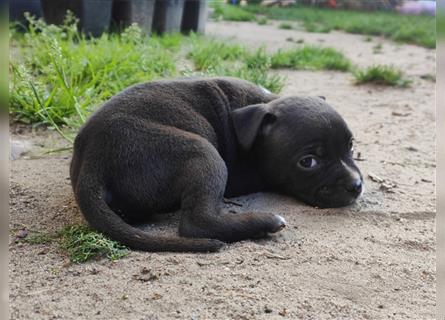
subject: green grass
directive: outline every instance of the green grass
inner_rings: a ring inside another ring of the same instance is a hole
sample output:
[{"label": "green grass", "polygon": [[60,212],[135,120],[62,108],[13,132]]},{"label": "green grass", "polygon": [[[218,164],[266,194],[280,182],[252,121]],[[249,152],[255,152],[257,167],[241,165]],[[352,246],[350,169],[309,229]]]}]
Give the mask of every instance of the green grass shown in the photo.
[{"label": "green grass", "polygon": [[437,15],[436,23],[437,29],[438,38],[443,41],[444,38],[445,40],[445,14],[444,10],[438,10]]},{"label": "green grass", "polygon": [[228,5],[218,2],[213,3],[214,12],[213,14],[215,18],[230,21],[256,21],[256,15],[246,11],[237,6]]},{"label": "green grass", "polygon": [[139,28],[132,26],[120,35],[104,35],[97,39],[87,39],[76,30],[76,20],[69,16],[66,24],[61,27],[45,25],[42,21],[30,18],[30,31],[22,35],[12,31],[11,40],[12,46],[17,47],[19,58],[11,57],[10,68],[11,79],[10,84],[10,112],[15,120],[30,123],[54,126],[67,125],[71,127],[79,127],[97,106],[121,90],[135,83],[174,75],[176,71],[174,56],[181,38],[176,35],[146,39],[142,35]]},{"label": "green grass", "polygon": [[387,86],[406,87],[410,85],[411,81],[405,78],[405,76],[403,72],[395,67],[390,65],[376,65],[363,69],[354,71],[354,75],[356,84],[370,84]]},{"label": "green grass", "polygon": [[254,51],[248,50],[240,45],[223,43],[210,38],[195,36],[191,40],[192,45],[189,50],[187,57],[193,61],[196,70],[200,72],[199,75],[218,76],[229,76],[238,77],[252,82],[262,86],[273,92],[277,93],[284,87],[284,80],[282,77],[268,73],[271,66],[271,57],[266,53],[264,49],[259,49]]},{"label": "green grass", "polygon": [[316,22],[312,22],[306,21],[303,25],[305,29],[307,32],[316,33],[328,33],[332,30],[331,29],[330,27]]},{"label": "green grass", "polygon": [[239,45],[235,44],[230,44],[212,39],[207,40],[207,39],[200,37],[192,37],[193,41],[193,45],[190,51],[188,52],[187,57],[193,61],[195,66],[198,71],[204,70],[219,65],[224,61],[233,61],[242,58],[246,53],[245,48]]},{"label": "green grass", "polygon": [[115,241],[109,239],[100,233],[97,232],[84,225],[68,225],[56,233],[31,232],[25,237],[21,239],[22,242],[34,245],[39,245],[57,242],[61,250],[67,254],[71,262],[76,263],[82,263],[94,259],[108,258],[108,259],[113,261],[124,257],[129,254],[129,250]]},{"label": "green grass", "polygon": [[271,68],[278,68],[305,69],[312,70],[323,70],[321,69],[331,70],[348,71],[351,67],[351,63],[349,59],[345,57],[342,53],[334,49],[308,45],[298,48],[285,51],[281,49],[271,56]]},{"label": "green grass", "polygon": [[258,25],[267,25],[268,23],[268,22],[267,18],[263,17],[259,18],[257,21]]},{"label": "green grass", "polygon": [[229,69],[228,75],[248,80],[260,85],[274,93],[279,93],[284,86],[284,78],[281,76],[275,74],[271,74],[267,71],[272,67],[272,57],[265,52],[264,48],[260,48],[253,52],[249,52],[245,57],[243,66],[239,68],[234,70],[230,68]]},{"label": "green grass", "polygon": [[328,32],[332,30],[342,30],[349,33],[383,36],[396,41],[417,44],[429,48],[435,48],[436,44],[435,18],[428,16],[407,16],[386,12],[364,12],[340,10],[333,10],[301,6],[295,6],[291,8],[265,7],[251,5],[242,9],[248,12],[263,15],[270,19],[293,21],[301,21],[306,30],[310,32]]},{"label": "green grass", "polygon": [[111,240],[99,233],[92,230],[86,226],[80,225],[70,225],[72,226],[67,226],[59,232],[61,248],[66,251],[71,262],[76,263],[82,263],[92,259],[107,258],[113,261],[119,259],[128,255],[129,250],[125,247],[116,242]]},{"label": "green grass", "polygon": [[3,11],[0,14],[0,39],[4,39],[0,43],[0,61],[4,61],[0,65],[0,73],[4,75],[4,76],[0,78],[0,119],[7,119],[9,98],[8,95],[8,88],[9,80],[7,76],[8,70],[8,64],[5,62],[8,61],[9,45],[8,40],[8,20],[5,14],[7,12]]},{"label": "green grass", "polygon": [[279,24],[278,28],[281,29],[286,29],[288,30],[293,28],[292,24],[287,22],[282,22],[284,23]]}]

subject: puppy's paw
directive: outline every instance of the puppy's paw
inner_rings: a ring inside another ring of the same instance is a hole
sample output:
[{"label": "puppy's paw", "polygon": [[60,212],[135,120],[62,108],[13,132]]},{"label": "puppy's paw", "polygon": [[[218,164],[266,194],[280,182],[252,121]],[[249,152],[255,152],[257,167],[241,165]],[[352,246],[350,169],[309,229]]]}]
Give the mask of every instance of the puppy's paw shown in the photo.
[{"label": "puppy's paw", "polygon": [[216,239],[196,238],[198,239],[186,239],[185,241],[186,245],[185,247],[186,249],[181,251],[199,252],[208,253],[213,252],[217,252],[227,246],[228,245],[224,242]]},{"label": "puppy's paw", "polygon": [[261,231],[267,234],[268,233],[274,233],[278,232],[284,228],[285,228],[286,224],[286,223],[285,219],[281,216],[276,214],[268,213],[257,213],[256,216],[258,219],[259,225],[261,229]]},{"label": "puppy's paw", "polygon": [[271,224],[271,228],[269,232],[271,233],[275,233],[280,231],[286,227],[286,222],[284,218],[282,216],[278,215],[274,215],[273,220],[273,221]]}]

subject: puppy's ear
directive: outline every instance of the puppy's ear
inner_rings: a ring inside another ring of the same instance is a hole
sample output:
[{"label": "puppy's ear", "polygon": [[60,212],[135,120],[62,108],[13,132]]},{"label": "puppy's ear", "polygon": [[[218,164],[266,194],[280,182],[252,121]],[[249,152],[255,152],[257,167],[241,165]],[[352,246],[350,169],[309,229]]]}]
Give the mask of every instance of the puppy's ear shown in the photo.
[{"label": "puppy's ear", "polygon": [[276,118],[276,116],[269,112],[267,105],[263,104],[257,104],[244,107],[235,110],[231,112],[234,127],[237,138],[238,141],[243,150],[248,151],[252,146],[262,126],[267,122],[269,123],[274,121]]},{"label": "puppy's ear", "polygon": [[326,101],[326,97],[324,96],[318,96],[319,98]]}]

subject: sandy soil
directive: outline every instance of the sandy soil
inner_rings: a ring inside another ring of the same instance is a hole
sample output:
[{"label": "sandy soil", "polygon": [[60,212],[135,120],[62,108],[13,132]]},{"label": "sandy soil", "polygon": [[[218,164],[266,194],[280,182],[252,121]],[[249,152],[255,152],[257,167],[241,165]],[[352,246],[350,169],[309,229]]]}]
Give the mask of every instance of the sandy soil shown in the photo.
[{"label": "sandy soil", "polygon": [[[80,265],[71,265],[55,244],[33,245],[13,241],[20,228],[50,232],[60,229],[64,224],[82,221],[73,199],[68,177],[69,153],[40,156],[46,149],[64,145],[56,136],[43,132],[32,133],[13,127],[13,139],[32,141],[33,150],[11,163],[10,214],[10,309],[12,319],[435,319],[435,314],[435,141],[435,83],[421,78],[424,74],[435,74],[435,51],[408,45],[400,45],[378,38],[367,43],[362,36],[334,32],[330,34],[312,34],[294,30],[278,30],[277,26],[222,22],[208,24],[209,34],[232,38],[250,46],[260,46],[264,42],[273,49],[298,45],[285,40],[290,37],[341,49],[360,67],[374,63],[393,63],[404,69],[414,82],[411,88],[402,89],[353,86],[351,75],[338,72],[278,71],[287,78],[283,94],[311,94],[324,95],[346,119],[356,136],[356,149],[362,159],[359,163],[366,180],[366,193],[354,206],[340,209],[314,209],[289,198],[272,194],[256,194],[236,199],[243,205],[239,210],[260,210],[280,213],[287,219],[288,227],[278,235],[266,240],[239,242],[216,254],[131,253],[127,258],[114,262],[103,260]],[[170,215],[156,229],[173,231],[178,221]],[[383,53],[374,55],[371,48],[377,43],[383,43]]]}]

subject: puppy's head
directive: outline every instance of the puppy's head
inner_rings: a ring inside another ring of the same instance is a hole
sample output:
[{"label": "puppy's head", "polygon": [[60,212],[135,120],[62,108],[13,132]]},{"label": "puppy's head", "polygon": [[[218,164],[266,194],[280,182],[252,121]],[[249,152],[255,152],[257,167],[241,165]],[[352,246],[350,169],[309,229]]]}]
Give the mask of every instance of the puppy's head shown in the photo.
[{"label": "puppy's head", "polygon": [[362,176],[353,159],[353,136],[342,117],[320,97],[284,97],[265,104],[251,105],[232,112],[233,122],[238,141],[242,149],[255,157],[260,173],[267,182],[277,190],[297,198],[311,205],[321,207],[339,207],[351,204],[363,193],[363,181]]}]

